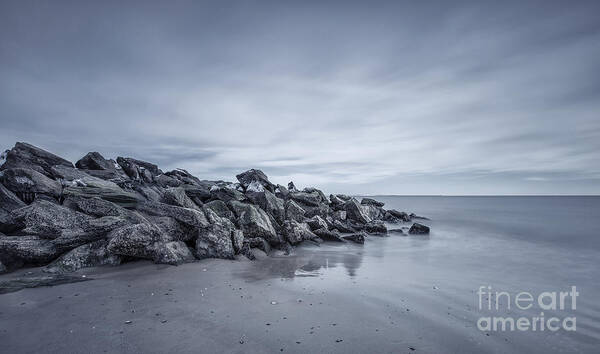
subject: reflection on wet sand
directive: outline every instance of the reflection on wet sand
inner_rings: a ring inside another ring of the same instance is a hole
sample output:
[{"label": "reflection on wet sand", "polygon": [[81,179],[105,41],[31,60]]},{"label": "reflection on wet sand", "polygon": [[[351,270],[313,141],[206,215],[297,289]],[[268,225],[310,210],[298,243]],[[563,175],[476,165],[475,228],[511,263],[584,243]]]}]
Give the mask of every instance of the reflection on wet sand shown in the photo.
[{"label": "reflection on wet sand", "polygon": [[329,269],[343,266],[346,270],[348,276],[352,278],[356,276],[357,272],[361,265],[364,251],[362,247],[357,245],[341,245],[325,243],[320,246],[303,246],[296,248],[293,254],[285,256],[284,255],[271,257],[262,260],[254,261],[248,269],[238,275],[248,280],[256,280],[272,278],[279,278],[290,279],[296,277],[315,277],[319,276]]}]

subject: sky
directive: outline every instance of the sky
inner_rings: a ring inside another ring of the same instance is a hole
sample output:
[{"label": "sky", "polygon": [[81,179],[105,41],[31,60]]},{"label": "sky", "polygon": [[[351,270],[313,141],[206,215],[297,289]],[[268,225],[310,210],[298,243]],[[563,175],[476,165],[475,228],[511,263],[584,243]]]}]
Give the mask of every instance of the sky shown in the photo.
[{"label": "sky", "polygon": [[204,179],[235,180],[235,175],[249,168],[260,168],[276,183],[295,182],[298,187],[315,186],[332,193],[426,195],[600,194],[600,1],[471,1],[127,1],[54,1],[0,0],[0,149],[6,149],[23,140],[74,161],[93,150],[109,158],[128,156],[156,163],[165,171],[181,167]]}]

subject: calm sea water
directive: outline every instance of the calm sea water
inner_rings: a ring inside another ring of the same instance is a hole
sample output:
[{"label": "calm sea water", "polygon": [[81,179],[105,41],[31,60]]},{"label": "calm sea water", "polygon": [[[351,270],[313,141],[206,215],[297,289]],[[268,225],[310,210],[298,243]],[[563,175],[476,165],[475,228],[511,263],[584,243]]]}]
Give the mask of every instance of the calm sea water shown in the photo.
[{"label": "calm sea water", "polygon": [[[423,222],[433,228],[430,236],[404,236],[370,237],[364,246],[352,244],[330,244],[300,247],[292,257],[276,257],[257,262],[243,276],[250,280],[281,278],[290,287],[311,289],[337,297],[355,321],[368,321],[365,312],[356,309],[366,309],[374,322],[381,318],[390,318],[389,326],[398,326],[398,342],[414,343],[421,352],[573,352],[596,353],[600,350],[600,197],[410,197],[382,196],[376,198],[386,203],[386,207],[411,212],[432,218]],[[499,299],[499,311],[485,309],[487,296],[483,296],[484,308],[479,310],[479,286],[490,286],[493,291],[506,291],[514,298],[520,292],[528,292],[537,297],[542,292],[568,291],[575,285],[579,294],[575,310],[568,304],[564,310],[543,310],[536,304],[529,310],[519,310],[513,303],[509,310],[506,298]],[[480,331],[477,327],[478,319],[485,316],[520,317],[558,317],[576,317],[576,331]],[[373,352],[395,350],[383,339]]]}]

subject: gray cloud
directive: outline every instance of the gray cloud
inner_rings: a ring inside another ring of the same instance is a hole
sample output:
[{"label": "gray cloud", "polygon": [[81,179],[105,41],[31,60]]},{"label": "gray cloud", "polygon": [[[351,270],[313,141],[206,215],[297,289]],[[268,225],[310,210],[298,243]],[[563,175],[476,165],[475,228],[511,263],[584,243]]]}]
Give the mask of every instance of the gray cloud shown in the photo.
[{"label": "gray cloud", "polygon": [[73,160],[94,149],[108,156],[130,155],[158,163],[164,169],[183,167],[204,178],[231,179],[239,170],[261,167],[275,182],[316,185],[333,192],[395,194],[600,194],[600,48],[600,27],[598,2],[461,2],[378,2],[374,3],[233,1],[203,2],[67,2],[5,1],[0,4],[0,141],[5,148],[18,140],[40,145]]}]

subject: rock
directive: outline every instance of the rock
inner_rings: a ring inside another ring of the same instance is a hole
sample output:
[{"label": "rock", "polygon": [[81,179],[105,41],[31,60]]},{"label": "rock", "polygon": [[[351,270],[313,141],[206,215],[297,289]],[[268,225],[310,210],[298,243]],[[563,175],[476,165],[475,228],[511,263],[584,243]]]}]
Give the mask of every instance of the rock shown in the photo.
[{"label": "rock", "polygon": [[359,244],[364,244],[364,243],[366,236],[365,234],[361,232],[362,233],[355,233],[347,235],[342,235],[342,238]]},{"label": "rock", "polygon": [[305,240],[311,240],[317,238],[317,237],[310,229],[306,223],[300,223],[293,220],[286,220],[283,226],[284,234],[288,242],[293,245],[297,244]]},{"label": "rock", "polygon": [[19,208],[24,207],[26,204],[20,199],[11,191],[7,189],[4,185],[0,184],[0,216],[8,214],[12,211]]},{"label": "rock", "polygon": [[236,201],[230,201],[229,206],[234,212],[237,218],[237,223],[244,233],[244,236],[249,238],[256,237],[261,237],[268,241],[271,245],[276,245],[282,242],[281,238],[277,234],[267,213],[261,209],[253,205],[243,203]]},{"label": "rock", "polygon": [[247,199],[245,195],[234,188],[222,187],[214,185],[210,190],[210,194],[212,199],[216,199],[221,200],[225,202],[234,201],[243,201]]},{"label": "rock", "polygon": [[201,185],[203,186],[191,185],[182,185],[186,193],[197,205],[201,205],[211,199],[210,188],[213,186],[207,186]]},{"label": "rock", "polygon": [[86,175],[80,178],[69,181],[65,186],[63,190],[63,195],[66,199],[71,196],[89,198],[94,197],[98,197],[126,208],[133,208],[142,200],[139,196],[132,192],[124,190],[115,183],[99,178]]},{"label": "rock", "polygon": [[148,183],[152,183],[155,177],[163,173],[162,172],[157,165],[147,162],[131,158],[117,157],[117,162],[123,170],[132,180],[136,180],[141,181]]},{"label": "rock", "polygon": [[21,142],[17,142],[13,149],[12,149],[7,153],[5,163],[0,168],[0,170],[3,170],[15,168],[25,168],[34,170],[50,178],[54,178],[52,171],[52,166],[60,165],[70,167],[74,167],[72,163],[56,155],[29,144]]},{"label": "rock", "polygon": [[8,270],[6,266],[0,261],[0,274],[6,273]]},{"label": "rock", "polygon": [[49,199],[59,200],[62,192],[62,187],[60,183],[50,178],[43,174],[31,169],[25,168],[11,168],[2,171],[0,181],[5,187],[16,195],[23,201],[30,204],[36,198],[40,196],[45,196]]},{"label": "rock", "polygon": [[245,238],[244,240],[244,244],[248,244],[249,248],[257,248],[268,254],[271,250],[271,248],[268,242],[264,239],[259,237],[254,237],[256,238]]},{"label": "rock", "polygon": [[214,223],[200,230],[196,242],[196,257],[200,259],[207,258],[214,258],[233,259],[235,252],[232,240],[234,229],[233,225],[225,219],[221,219],[228,222]]},{"label": "rock", "polygon": [[388,233],[395,233],[403,235],[406,235],[404,231],[405,230],[399,229],[390,229],[389,228]]},{"label": "rock", "polygon": [[172,217],[164,216],[163,217],[157,216],[149,216],[147,218],[149,222],[159,228],[162,234],[167,235],[174,241],[193,241],[197,236],[197,228],[190,227],[179,222]]},{"label": "rock", "polygon": [[295,201],[304,205],[309,206],[318,206],[321,202],[321,196],[316,192],[309,193],[305,192],[291,192],[290,194],[290,198]]},{"label": "rock", "polygon": [[430,228],[426,226],[419,223],[414,223],[409,230],[408,234],[415,234],[420,235],[429,234],[430,232]]},{"label": "rock", "polygon": [[384,223],[385,222],[379,221],[371,221],[365,225],[365,230],[367,233],[374,234],[387,234],[387,228]]},{"label": "rock", "polygon": [[364,205],[370,205],[378,207],[382,207],[386,204],[385,203],[377,201],[377,200],[370,198],[364,198],[361,200],[361,204]]},{"label": "rock", "polygon": [[429,218],[422,216],[417,215],[413,213],[412,213],[409,215],[410,219],[415,219],[430,220]]},{"label": "rock", "polygon": [[335,229],[330,231],[325,227],[313,231],[313,233],[324,240],[342,242],[346,242],[341,236]]},{"label": "rock", "polygon": [[333,212],[333,218],[337,220],[344,221],[347,219],[347,215],[346,211],[342,210],[338,210],[338,211]]},{"label": "rock", "polygon": [[244,233],[240,230],[236,229],[232,231],[232,235],[231,237],[234,250],[236,254],[240,253],[243,247],[244,239]]},{"label": "rock", "polygon": [[70,209],[45,200],[37,200],[30,205],[12,211],[5,223],[0,226],[2,232],[10,234],[19,231],[19,233],[29,235],[35,235],[51,239],[56,238],[66,231],[73,233],[76,232],[83,232],[88,223],[92,219],[88,216]]},{"label": "rock", "polygon": [[164,264],[177,265],[191,262],[195,261],[195,257],[185,243],[180,241],[172,241],[174,242],[158,243],[155,247],[155,253],[153,257],[153,262],[160,264]]},{"label": "rock", "polygon": [[328,204],[331,202],[330,201],[324,193],[320,190],[316,188],[312,187],[307,187],[305,188],[304,188],[303,192],[311,194],[315,194],[315,193],[319,195],[320,203]]},{"label": "rock", "polygon": [[111,232],[108,237],[110,241],[107,246],[108,251],[112,254],[154,260],[157,256],[157,243],[161,242],[165,243],[171,241],[159,231],[161,230],[155,226],[147,224],[137,224],[122,227]]},{"label": "rock", "polygon": [[23,263],[36,265],[48,263],[60,255],[60,250],[56,248],[51,240],[43,239],[38,236],[0,236],[0,259],[9,269],[13,264],[18,263],[17,267],[23,266]]},{"label": "rock", "polygon": [[302,208],[299,204],[292,200],[287,200],[285,203],[285,219],[290,220],[299,221],[297,222],[302,222],[306,219],[304,215],[306,211]]},{"label": "rock", "polygon": [[236,177],[244,189],[245,191],[260,192],[267,190],[274,193],[275,187],[269,180],[267,176],[260,170],[256,169],[252,169],[237,175]]},{"label": "rock", "polygon": [[166,204],[177,206],[185,208],[200,210],[197,204],[192,201],[186,194],[185,189],[181,188],[167,188],[162,196],[162,202]]},{"label": "rock", "polygon": [[43,271],[50,273],[59,273],[72,272],[84,268],[106,265],[116,266],[120,264],[122,260],[120,256],[110,254],[107,249],[108,241],[106,240],[101,240],[80,246],[64,254],[47,266]]},{"label": "rock", "polygon": [[108,170],[112,171],[116,170],[114,163],[104,158],[100,153],[96,152],[90,152],[84,156],[84,157],[77,161],[75,165],[78,169],[89,170]]},{"label": "rock", "polygon": [[368,217],[372,220],[383,220],[385,217],[386,211],[381,207],[376,206],[372,205],[362,205],[362,208]]},{"label": "rock", "polygon": [[336,197],[340,199],[345,202],[349,201],[353,198],[344,194],[336,194]]},{"label": "rock", "polygon": [[285,215],[284,200],[277,198],[274,194],[267,190],[262,191],[264,192],[247,192],[246,195],[256,204],[274,218],[277,223],[280,224],[285,220]]},{"label": "rock", "polygon": [[292,181],[291,180],[288,184],[287,190],[288,188],[289,193],[298,192],[298,189],[297,189]]},{"label": "rock", "polygon": [[73,195],[66,198],[63,203],[64,206],[82,213],[95,217],[114,216],[118,216],[130,221],[132,223],[142,223],[146,221],[144,217],[109,201],[96,197],[89,198],[78,196],[73,196]]},{"label": "rock", "polygon": [[277,184],[275,188],[275,192],[274,192],[277,197],[286,200],[289,196],[289,192],[287,188],[285,186]]},{"label": "rock", "polygon": [[305,208],[306,212],[305,212],[304,216],[308,218],[311,218],[315,216],[320,216],[325,219],[328,215],[332,213],[331,209],[328,205],[324,204],[319,204],[318,206],[314,207],[307,207]]},{"label": "rock", "polygon": [[388,213],[395,218],[405,222],[409,222],[410,220],[410,216],[405,212],[401,212],[394,209],[390,209],[392,210],[387,210],[387,214]]},{"label": "rock", "polygon": [[332,226],[336,229],[343,233],[355,233],[358,231],[347,223],[342,222],[338,220],[334,220],[333,224]]},{"label": "rock", "polygon": [[138,204],[138,210],[146,214],[156,216],[168,216],[190,227],[198,229],[209,225],[209,223],[204,212],[193,209],[178,207],[162,203],[150,202],[146,202]]},{"label": "rock", "polygon": [[344,204],[345,202],[345,200],[343,200],[337,196],[333,194],[330,194],[329,200],[330,198],[330,203],[334,206],[340,206]]},{"label": "rock", "polygon": [[179,187],[183,185],[183,182],[175,178],[165,174],[161,174],[155,177],[155,183],[162,188],[175,187]]},{"label": "rock", "polygon": [[323,228],[327,229],[328,227],[327,223],[324,219],[317,215],[306,221],[306,222],[309,226],[312,231]]},{"label": "rock", "polygon": [[230,220],[234,220],[234,216],[233,212],[229,209],[226,203],[221,200],[214,200],[203,205],[203,210],[209,209],[216,213],[218,216],[226,218]]},{"label": "rock", "polygon": [[344,209],[347,214],[347,218],[361,223],[365,224],[373,220],[368,214],[364,207],[355,199],[351,199],[344,204]]},{"label": "rock", "polygon": [[175,170],[167,172],[164,174],[166,175],[173,178],[177,180],[182,184],[187,185],[199,186],[203,183],[196,177],[192,175],[187,171],[183,169],[175,169]]}]

